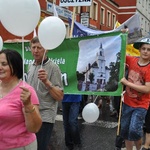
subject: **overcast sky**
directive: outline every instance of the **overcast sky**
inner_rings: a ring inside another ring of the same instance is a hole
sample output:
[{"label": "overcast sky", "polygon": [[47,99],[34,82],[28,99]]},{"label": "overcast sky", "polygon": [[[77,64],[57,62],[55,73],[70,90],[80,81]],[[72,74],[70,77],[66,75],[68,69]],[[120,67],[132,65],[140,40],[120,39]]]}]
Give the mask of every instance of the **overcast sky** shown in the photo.
[{"label": "overcast sky", "polygon": [[96,55],[99,51],[99,48],[102,42],[102,46],[104,50],[105,59],[106,61],[105,66],[109,66],[110,62],[116,62],[116,55],[121,49],[121,39],[119,35],[117,36],[112,36],[100,38],[97,38],[85,40],[81,40],[79,43],[79,55],[77,67],[77,71],[81,72],[85,71],[85,70],[89,63],[92,64],[95,60],[96,62]]}]

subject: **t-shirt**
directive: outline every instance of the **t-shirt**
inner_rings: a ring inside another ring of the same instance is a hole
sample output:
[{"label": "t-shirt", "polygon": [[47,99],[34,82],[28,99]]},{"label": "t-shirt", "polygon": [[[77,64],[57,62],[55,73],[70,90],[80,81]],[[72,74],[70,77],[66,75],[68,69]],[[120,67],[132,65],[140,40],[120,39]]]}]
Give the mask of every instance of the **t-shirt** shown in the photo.
[{"label": "t-shirt", "polygon": [[[40,113],[42,118],[42,122],[44,122],[55,123],[55,119],[57,114],[58,101],[53,98],[50,94],[45,85],[42,81],[38,79],[38,70],[41,69],[41,65],[39,65],[31,64],[29,67],[27,81],[31,86],[35,89],[39,99],[40,104],[39,107]],[[55,86],[58,87],[63,90],[63,84],[61,78],[61,72],[58,65],[53,62],[49,59],[42,65],[42,68],[46,70],[48,74],[47,73],[49,81]]]},{"label": "t-shirt", "polygon": [[0,100],[0,150],[7,150],[12,148],[16,148],[20,147],[25,146],[33,142],[36,138],[35,134],[27,131],[27,129],[25,125],[25,119],[22,111],[23,105],[22,101],[20,99],[20,94],[22,90],[21,88],[20,90],[20,86],[24,86],[30,90],[31,94],[31,98],[32,104],[39,104],[37,95],[33,88],[33,87],[22,81],[12,90],[12,91],[2,98]]},{"label": "t-shirt", "polygon": [[[128,67],[128,81],[133,83],[137,85],[144,85],[146,82],[150,82],[150,63],[144,66],[140,66],[138,63],[139,58],[138,57],[126,56],[126,63]],[[150,94],[142,93],[135,90],[126,86],[126,91],[124,95],[124,103],[132,107],[137,107],[144,108],[148,109],[149,105],[150,98]]]}]

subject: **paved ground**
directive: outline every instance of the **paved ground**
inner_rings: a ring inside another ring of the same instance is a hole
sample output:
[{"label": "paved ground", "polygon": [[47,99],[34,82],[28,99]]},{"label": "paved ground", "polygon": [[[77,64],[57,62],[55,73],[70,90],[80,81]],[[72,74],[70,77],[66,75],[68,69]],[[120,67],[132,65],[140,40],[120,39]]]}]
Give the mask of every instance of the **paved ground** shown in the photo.
[{"label": "paved ground", "polygon": [[[116,135],[116,128],[111,128],[101,127],[105,125],[104,124],[103,122],[97,122],[93,124],[88,124],[80,120],[80,127],[82,142],[82,150],[113,150],[114,146],[115,139]],[[62,121],[56,121],[55,127],[52,139],[51,150],[66,150],[66,148],[64,142],[64,134],[63,125]]]},{"label": "paved ground", "polygon": [[[118,119],[115,117],[110,117],[110,106],[105,102],[103,102],[103,106],[101,110],[100,109],[101,113],[98,120],[94,123],[87,123],[81,118],[79,118],[80,131],[81,135],[82,143],[82,148],[79,149],[82,150],[115,150],[115,143],[117,127],[118,122],[117,124]],[[61,112],[58,112],[58,116],[57,116],[55,125],[51,140],[50,149],[51,150],[67,150],[65,146],[64,139],[64,134],[62,117]],[[122,150],[125,150],[125,148],[122,148]],[[75,150],[80,150],[78,149],[77,149]]]}]

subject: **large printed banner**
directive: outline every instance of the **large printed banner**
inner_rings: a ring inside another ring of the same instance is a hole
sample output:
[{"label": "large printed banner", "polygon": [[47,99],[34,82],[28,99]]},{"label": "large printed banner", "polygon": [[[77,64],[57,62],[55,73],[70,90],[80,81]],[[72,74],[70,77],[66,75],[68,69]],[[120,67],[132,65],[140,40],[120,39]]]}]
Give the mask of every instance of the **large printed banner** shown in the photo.
[{"label": "large printed banner", "polygon": [[[59,65],[62,73],[62,80],[64,85],[64,89],[65,93],[71,94],[75,94],[96,95],[117,96],[121,95],[122,91],[122,84],[118,81],[123,77],[124,73],[124,64],[125,58],[126,44],[127,34],[119,32],[115,32],[113,33],[109,33],[103,34],[96,36],[89,36],[69,39],[65,39],[63,43],[58,47],[54,50],[48,51],[48,57],[54,62]],[[28,65],[33,62],[33,59],[30,50],[29,43],[25,41],[24,46],[24,56],[25,72],[26,72]],[[4,43],[4,48],[10,48],[16,50],[22,54],[22,43]]]}]

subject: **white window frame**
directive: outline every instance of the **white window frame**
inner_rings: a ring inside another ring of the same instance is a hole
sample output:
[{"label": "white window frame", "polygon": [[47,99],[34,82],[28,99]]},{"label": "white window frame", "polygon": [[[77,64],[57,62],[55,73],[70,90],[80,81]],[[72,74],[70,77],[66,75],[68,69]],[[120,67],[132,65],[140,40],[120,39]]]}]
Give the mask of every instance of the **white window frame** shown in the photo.
[{"label": "white window frame", "polygon": [[108,9],[107,11],[107,26],[110,27],[111,27],[111,13]]},{"label": "white window frame", "polygon": [[97,20],[98,14],[98,3],[94,1],[93,1],[92,5],[90,7],[90,18],[94,19],[92,20]]},{"label": "white window frame", "polygon": [[76,9],[76,13],[80,14],[81,10],[81,6],[77,6]]},{"label": "white window frame", "polygon": [[114,29],[116,22],[116,16],[113,12],[112,14],[112,28]]},{"label": "white window frame", "polygon": [[[105,24],[105,8],[103,7],[100,8],[100,24],[103,25]],[[101,15],[102,12],[104,13]],[[103,11],[102,10],[103,10]],[[102,18],[101,18],[102,17]]]}]

